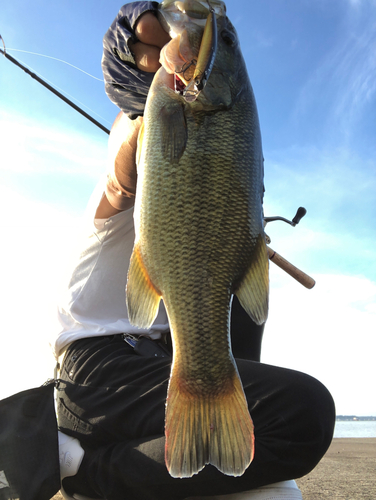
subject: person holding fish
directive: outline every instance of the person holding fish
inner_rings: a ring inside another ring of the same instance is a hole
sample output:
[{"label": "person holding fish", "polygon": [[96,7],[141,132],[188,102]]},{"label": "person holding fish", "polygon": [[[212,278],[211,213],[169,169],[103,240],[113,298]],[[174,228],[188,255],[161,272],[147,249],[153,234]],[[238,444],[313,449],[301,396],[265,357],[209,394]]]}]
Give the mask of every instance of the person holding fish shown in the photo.
[{"label": "person holding fish", "polygon": [[333,399],[323,384],[305,374],[260,363],[261,340],[268,309],[268,259],[263,228],[263,157],[256,105],[236,34],[221,0],[165,0],[160,4],[142,1],[124,5],[105,36],[102,64],[108,96],[121,110],[111,130],[109,145],[110,171],[93,196],[90,205],[91,222],[59,307],[60,331],[54,343],[56,356],[60,358],[60,377],[56,395],[61,463],[62,493],[65,498],[121,500],[212,498],[235,500],[302,499],[294,479],[309,473],[322,458],[332,439],[335,415]]}]

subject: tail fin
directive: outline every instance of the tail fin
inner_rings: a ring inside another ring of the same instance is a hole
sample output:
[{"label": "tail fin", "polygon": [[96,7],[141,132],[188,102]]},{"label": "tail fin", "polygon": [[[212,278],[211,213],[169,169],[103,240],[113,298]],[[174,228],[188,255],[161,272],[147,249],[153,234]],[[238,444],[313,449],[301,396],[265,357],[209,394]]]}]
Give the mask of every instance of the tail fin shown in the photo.
[{"label": "tail fin", "polygon": [[178,376],[173,374],[170,381],[167,401],[165,430],[166,438],[165,462],[171,476],[181,478],[190,477],[202,470],[206,464],[212,464],[224,474],[232,476],[239,476],[243,474],[253,459],[254,445],[253,424],[248,409],[241,382],[236,372],[233,381],[233,390],[216,396],[201,397],[180,391]]}]

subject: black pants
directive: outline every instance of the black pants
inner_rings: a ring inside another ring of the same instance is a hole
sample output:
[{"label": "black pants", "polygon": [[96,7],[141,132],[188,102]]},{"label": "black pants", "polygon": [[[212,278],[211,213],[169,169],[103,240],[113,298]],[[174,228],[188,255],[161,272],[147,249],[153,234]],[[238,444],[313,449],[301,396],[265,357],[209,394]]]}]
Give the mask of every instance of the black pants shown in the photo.
[{"label": "black pants", "polygon": [[54,383],[47,383],[46,385],[21,392],[0,401],[0,500],[50,500],[60,487],[60,477],[58,443],[56,418],[54,406]]},{"label": "black pants", "polygon": [[329,447],[333,434],[335,415],[333,400],[324,386],[308,375],[243,359],[236,360],[255,427],[255,458],[243,476],[237,478],[225,476],[212,466],[207,466],[197,475],[188,479],[173,479],[167,471],[164,462],[164,422],[165,404],[171,361],[167,358],[148,358],[135,354],[134,350],[118,336],[87,339],[76,341],[69,347],[63,364],[58,395],[59,428],[65,433],[78,438],[86,451],[78,476],[65,480],[64,485],[69,491],[112,500],[184,499],[191,496],[220,495],[249,490],[267,484],[303,476],[313,469]]}]

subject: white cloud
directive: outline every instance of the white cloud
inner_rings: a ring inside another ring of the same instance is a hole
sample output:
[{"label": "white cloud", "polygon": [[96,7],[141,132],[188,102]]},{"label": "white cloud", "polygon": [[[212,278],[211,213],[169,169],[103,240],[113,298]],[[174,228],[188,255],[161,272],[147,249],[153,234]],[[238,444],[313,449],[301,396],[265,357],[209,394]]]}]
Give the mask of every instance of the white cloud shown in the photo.
[{"label": "white cloud", "polygon": [[254,40],[256,46],[261,49],[264,49],[272,47],[274,45],[275,41],[272,36],[268,36],[263,32],[260,30],[254,30],[256,31],[252,31],[252,40]]},{"label": "white cloud", "polygon": [[350,0],[349,4],[356,8],[357,13],[351,9],[343,22],[341,31],[334,46],[329,47],[326,55],[319,66],[314,69],[311,76],[301,90],[294,114],[295,119],[298,123],[312,113],[323,117],[322,131],[332,139],[340,133],[350,135],[355,131],[360,118],[369,113],[368,106],[375,103],[376,91],[376,23],[375,19],[376,11],[376,2]]},{"label": "white cloud", "polygon": [[75,133],[71,130],[60,128],[53,123],[34,122],[30,118],[20,115],[15,116],[0,110],[0,134],[2,142],[2,147],[0,153],[0,170],[6,170],[14,172],[60,172],[97,177],[105,168],[107,157],[107,137],[105,136],[99,141],[88,135]]},{"label": "white cloud", "polygon": [[59,210],[48,204],[23,196],[16,191],[10,188],[4,186],[0,186],[0,211],[4,215],[0,223],[0,227],[10,229],[17,227],[25,227],[42,226],[49,227],[53,226],[60,227],[62,226],[71,227],[77,226],[78,218]]},{"label": "white cloud", "polygon": [[362,4],[363,0],[348,0],[350,5],[350,6],[358,8]]},{"label": "white cloud", "polygon": [[29,199],[9,189],[0,187],[0,212],[9,215],[2,218],[0,225],[3,237],[1,249],[0,269],[2,296],[1,302],[2,316],[2,347],[0,351],[0,378],[8,383],[0,385],[0,399],[19,391],[43,384],[46,379],[53,376],[54,360],[47,341],[54,333],[55,310],[57,291],[67,260],[79,232],[81,220],[56,209],[49,205]]},{"label": "white cloud", "polygon": [[376,6],[376,0],[348,0],[351,7],[359,8],[367,5],[374,6]]},{"label": "white cloud", "polygon": [[[272,267],[271,272],[271,293],[270,316],[265,329],[262,361],[306,372],[322,381],[332,393],[336,402],[338,413],[376,414],[375,399],[368,396],[374,392],[374,351],[376,344],[376,283],[364,277],[337,275],[316,275],[317,283],[314,289],[308,291]],[[279,282],[279,286],[275,287],[274,282]]]}]

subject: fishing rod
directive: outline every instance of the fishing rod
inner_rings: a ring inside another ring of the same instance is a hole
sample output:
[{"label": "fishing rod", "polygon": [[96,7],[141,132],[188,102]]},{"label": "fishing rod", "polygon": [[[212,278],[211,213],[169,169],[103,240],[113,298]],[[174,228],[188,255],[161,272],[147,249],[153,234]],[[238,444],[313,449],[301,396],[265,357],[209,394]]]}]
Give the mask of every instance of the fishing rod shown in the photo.
[{"label": "fishing rod", "polygon": [[0,53],[4,55],[10,61],[50,91],[86,118],[102,130],[108,134],[110,134],[110,130],[105,127],[91,116],[50,85],[37,75],[31,71],[10,55],[7,53],[5,45],[4,40],[0,34],[0,38],[2,41],[4,49],[0,49]]}]

